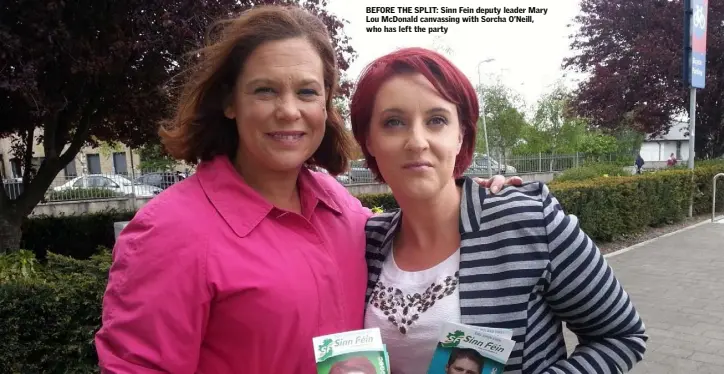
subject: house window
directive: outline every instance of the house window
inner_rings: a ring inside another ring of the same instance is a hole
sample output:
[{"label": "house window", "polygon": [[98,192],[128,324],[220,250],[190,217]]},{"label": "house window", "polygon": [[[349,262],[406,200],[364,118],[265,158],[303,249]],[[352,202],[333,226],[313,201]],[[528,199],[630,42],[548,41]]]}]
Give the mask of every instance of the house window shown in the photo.
[{"label": "house window", "polygon": [[17,158],[14,158],[10,160],[11,172],[11,177],[14,178],[21,178],[22,176],[21,160]]},{"label": "house window", "polygon": [[64,168],[64,173],[65,177],[69,178],[73,178],[77,176],[76,162],[77,161],[73,160]]},{"label": "house window", "polygon": [[128,175],[127,163],[126,156],[126,152],[117,152],[113,154],[113,164],[115,173],[118,174]]},{"label": "house window", "polygon": [[681,154],[682,142],[683,141],[677,141],[676,148],[676,159],[678,160],[682,160]]},{"label": "house window", "polygon": [[99,174],[101,173],[101,169],[100,158],[99,154],[87,154],[86,157],[87,161],[87,165],[89,174]]}]

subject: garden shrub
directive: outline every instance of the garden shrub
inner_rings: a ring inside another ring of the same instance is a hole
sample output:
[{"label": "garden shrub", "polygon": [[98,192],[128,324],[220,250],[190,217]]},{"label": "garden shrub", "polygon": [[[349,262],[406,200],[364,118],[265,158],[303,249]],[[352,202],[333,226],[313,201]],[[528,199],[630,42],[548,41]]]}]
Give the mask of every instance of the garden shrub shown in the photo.
[{"label": "garden shrub", "polygon": [[[691,180],[689,169],[669,169],[637,175],[627,175],[623,167],[606,164],[595,164],[567,171],[548,185],[564,205],[567,212],[578,215],[586,231],[597,240],[604,241],[638,232],[648,227],[680,221],[688,212],[689,198],[685,190],[693,184],[684,181],[687,177]],[[135,212],[110,211],[100,213],[66,216],[45,216],[29,218],[23,225],[22,247],[33,252],[43,262],[46,250],[51,249],[57,253],[81,259],[87,258],[94,254],[98,246],[113,247],[115,240],[113,222],[130,220]],[[712,179],[715,174],[724,172],[724,161],[705,161],[698,164],[693,174],[694,212],[700,214],[711,212]],[[399,207],[391,193],[377,194],[362,194],[357,196],[364,207],[390,210]],[[724,213],[724,177],[717,184],[717,211]],[[610,214],[602,212],[619,212]]]},{"label": "garden shrub", "polygon": [[59,216],[37,216],[26,219],[22,226],[21,248],[34,252],[39,260],[44,261],[46,251],[51,250],[58,254],[65,255],[80,259],[85,259],[96,253],[99,246],[112,248],[115,241],[114,222],[130,220],[134,216],[135,212],[109,210],[104,212],[88,214]]},{"label": "garden shrub", "polygon": [[663,171],[658,173],[623,177],[603,177],[582,181],[558,182],[550,185],[550,189],[559,201],[566,213],[576,215],[580,221],[581,227],[595,241],[605,242],[641,232],[648,227],[677,222],[684,218],[688,212],[689,195],[692,188],[691,174],[686,171]]},{"label": "garden shrub", "polygon": [[383,193],[379,194],[361,194],[356,197],[361,201],[362,205],[370,209],[378,207],[385,211],[395,209],[399,207],[396,201],[391,193]]},{"label": "garden shrub", "polygon": [[568,169],[563,172],[554,178],[556,182],[573,181],[588,180],[605,176],[611,177],[618,176],[627,176],[631,175],[631,172],[626,170],[622,165],[606,163],[608,164],[592,164],[580,167]]},{"label": "garden shrub", "polygon": [[46,196],[46,200],[52,202],[63,201],[84,200],[105,199],[122,197],[126,196],[124,194],[107,188],[85,188],[81,189],[71,189],[59,191],[50,191]]},{"label": "garden shrub", "polygon": [[[101,242],[113,244],[113,222],[130,219],[134,214],[120,211],[79,216],[33,218],[26,223],[23,241],[37,246],[31,251],[22,251],[0,256],[0,367],[3,373],[98,373],[94,337],[101,325],[102,296],[105,290],[111,259],[110,249],[93,247]],[[639,232],[649,227],[682,220],[688,212],[691,191],[695,190],[694,201],[695,213],[711,213],[712,176],[724,171],[724,164],[713,163],[697,167],[693,174],[687,170],[668,170],[632,176],[600,177],[588,180],[554,182],[550,187],[566,212],[578,216],[582,227],[595,241],[602,242]],[[391,194],[371,194],[358,196],[364,206],[388,210],[398,207]],[[724,179],[718,185],[717,207],[724,210]],[[43,248],[44,261],[38,263],[33,254],[39,248]],[[53,252],[71,253],[87,259],[82,260],[60,255]],[[75,245],[74,249],[68,251],[63,245]]]},{"label": "garden shrub", "polygon": [[[35,276],[21,277],[11,277],[3,276],[4,269],[0,268],[0,343],[0,365],[3,373],[21,374],[30,373],[96,373],[98,360],[93,341],[95,334],[101,326],[102,297],[106,286],[111,257],[109,250],[102,250],[87,260],[79,260],[47,252],[47,263],[37,266]],[[4,258],[1,262],[9,263],[12,259]],[[0,259],[9,256],[0,254]]]},{"label": "garden shrub", "polygon": [[[715,174],[724,172],[724,162],[713,162],[697,167],[692,175],[688,169],[663,170],[639,175],[628,175],[621,166],[598,165],[581,168],[585,170],[576,175],[572,171],[570,180],[558,178],[549,185],[551,191],[558,199],[566,212],[577,216],[584,231],[597,242],[607,242],[639,233],[649,228],[679,222],[687,216],[692,189],[694,194],[694,214],[711,213],[712,195],[712,179]],[[387,210],[399,207],[391,194],[368,194],[358,196],[363,205],[370,208],[377,207]],[[717,211],[724,214],[724,177],[717,183]],[[588,172],[587,178],[576,178]],[[620,177],[615,175],[620,171]]]},{"label": "garden shrub", "polygon": [[[705,162],[696,166],[694,170],[694,183],[695,187],[694,194],[694,211],[696,214],[711,213],[712,207],[713,177],[720,173],[724,173],[724,161],[716,160],[715,161]],[[716,209],[717,214],[724,214],[724,177],[720,177],[717,182]]]}]

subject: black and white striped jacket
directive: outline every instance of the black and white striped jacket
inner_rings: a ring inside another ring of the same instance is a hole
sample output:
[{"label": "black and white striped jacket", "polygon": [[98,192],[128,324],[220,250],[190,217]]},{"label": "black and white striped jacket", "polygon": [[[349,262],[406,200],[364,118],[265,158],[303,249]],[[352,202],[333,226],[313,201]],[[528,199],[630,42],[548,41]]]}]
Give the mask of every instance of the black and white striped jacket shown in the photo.
[{"label": "black and white striped jacket", "polygon": [[[580,228],[577,217],[565,214],[546,186],[540,182],[527,183],[520,187],[508,187],[495,195],[486,195],[486,190],[469,178],[458,180],[463,187],[460,223],[461,242],[460,283],[461,323],[481,326],[512,329],[516,344],[504,373],[539,374],[567,373],[610,374],[626,372],[642,359],[646,346],[645,326],[630,300],[595,244]],[[367,258],[369,273],[367,296],[368,302],[400,222],[400,209],[371,217],[367,224]],[[578,336],[580,343],[571,356],[567,358],[562,321]]]}]

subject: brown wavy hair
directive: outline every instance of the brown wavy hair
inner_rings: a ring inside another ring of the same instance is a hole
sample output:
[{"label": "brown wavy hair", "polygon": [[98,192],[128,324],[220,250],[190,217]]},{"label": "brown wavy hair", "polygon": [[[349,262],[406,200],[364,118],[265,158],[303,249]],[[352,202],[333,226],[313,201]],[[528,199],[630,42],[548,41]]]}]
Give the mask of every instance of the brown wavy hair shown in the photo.
[{"label": "brown wavy hair", "polygon": [[172,157],[193,164],[209,160],[218,155],[226,155],[233,158],[239,146],[239,135],[235,121],[224,116],[224,106],[232,94],[235,82],[250,54],[263,43],[294,38],[305,38],[317,51],[323,63],[327,118],[325,132],[321,145],[308,161],[307,165],[325,168],[331,175],[337,175],[347,170],[354,140],[344,127],[343,119],[333,105],[333,99],[339,88],[339,74],[335,53],[327,28],[319,18],[296,6],[260,6],[244,12],[238,17],[221,21],[210,28],[209,39],[204,47],[193,53],[199,57],[186,74],[186,79],[174,108],[173,117],[162,122],[159,134],[166,149]]}]

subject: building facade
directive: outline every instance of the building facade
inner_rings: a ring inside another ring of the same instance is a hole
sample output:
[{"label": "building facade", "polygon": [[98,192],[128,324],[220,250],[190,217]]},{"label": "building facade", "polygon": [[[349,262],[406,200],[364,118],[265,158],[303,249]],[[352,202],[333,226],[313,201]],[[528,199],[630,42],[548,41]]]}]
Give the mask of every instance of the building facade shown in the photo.
[{"label": "building facade", "polygon": [[[53,185],[59,185],[80,175],[95,174],[119,174],[131,177],[140,176],[140,169],[141,159],[138,153],[121,143],[113,145],[103,145],[99,147],[83,147],[76,156],[55,178]],[[0,138],[0,180],[23,178],[22,161],[15,158],[12,152],[12,138]],[[42,144],[37,144],[38,138],[42,132],[39,128],[36,132],[36,143],[33,148],[33,166],[38,168],[44,157],[44,149]],[[178,171],[187,171],[188,167],[179,164]]]},{"label": "building facade", "polygon": [[672,125],[670,129],[667,133],[660,136],[647,136],[642,143],[640,154],[646,163],[655,164],[661,163],[665,164],[672,152],[680,162],[688,162],[689,154],[689,149],[688,122],[675,121]]}]

